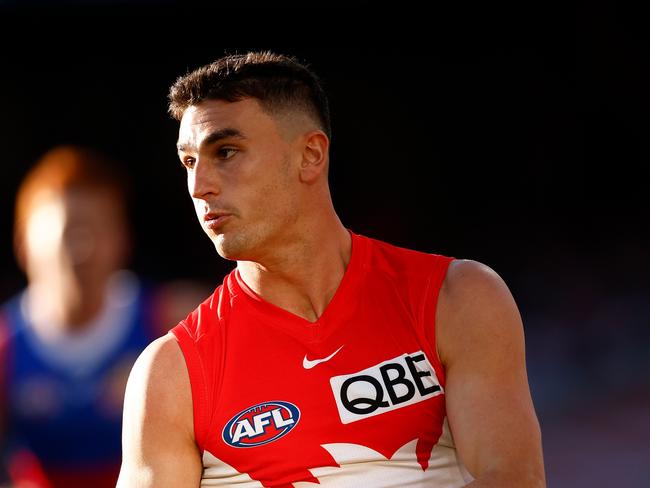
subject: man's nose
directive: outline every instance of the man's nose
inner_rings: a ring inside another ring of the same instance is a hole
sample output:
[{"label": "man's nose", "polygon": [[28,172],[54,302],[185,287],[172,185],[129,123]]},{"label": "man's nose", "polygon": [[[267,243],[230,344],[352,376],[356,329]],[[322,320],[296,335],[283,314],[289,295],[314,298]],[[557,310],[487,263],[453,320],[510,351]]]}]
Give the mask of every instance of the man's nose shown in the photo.
[{"label": "man's nose", "polygon": [[197,160],[192,171],[188,171],[188,188],[192,198],[200,199],[204,199],[209,195],[216,195],[220,193],[220,188],[218,179],[215,168],[211,167],[210,162],[203,160]]}]

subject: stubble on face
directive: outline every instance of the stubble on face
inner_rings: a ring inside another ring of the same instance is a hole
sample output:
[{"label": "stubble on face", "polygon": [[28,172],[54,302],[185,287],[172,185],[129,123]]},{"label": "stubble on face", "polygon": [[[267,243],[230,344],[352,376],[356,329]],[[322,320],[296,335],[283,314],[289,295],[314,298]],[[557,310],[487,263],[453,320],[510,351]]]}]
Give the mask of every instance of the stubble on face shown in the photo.
[{"label": "stubble on face", "polygon": [[266,181],[253,192],[254,196],[242,218],[234,229],[210,236],[215,247],[220,256],[225,259],[239,261],[260,261],[291,241],[293,230],[299,218],[299,205],[295,189],[292,184],[290,155],[285,154],[272,178]]}]

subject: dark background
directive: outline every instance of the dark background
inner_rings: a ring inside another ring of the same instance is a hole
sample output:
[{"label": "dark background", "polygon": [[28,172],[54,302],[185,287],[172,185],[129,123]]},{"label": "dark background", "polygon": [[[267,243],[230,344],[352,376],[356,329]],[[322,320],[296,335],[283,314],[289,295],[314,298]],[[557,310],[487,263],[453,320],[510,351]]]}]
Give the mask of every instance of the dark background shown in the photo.
[{"label": "dark background", "polygon": [[182,8],[172,2],[40,4],[0,1],[2,56],[0,63],[0,138],[3,147],[0,183],[0,299],[8,298],[25,284],[12,256],[11,239],[13,201],[18,184],[33,162],[52,145],[71,142],[92,145],[119,160],[132,178],[135,190],[131,216],[137,244],[130,267],[154,282],[185,278],[215,285],[232,265],[219,259],[196,221],[175,150],[177,124],[166,115],[166,92],[175,78],[226,53],[264,48],[298,56],[319,73],[331,98],[333,129],[331,180],[334,203],[344,223],[354,231],[407,247],[482,261],[500,273],[509,285],[524,315],[531,387],[542,426],[549,487],[647,486],[650,428],[650,238],[648,226],[650,52],[646,24],[639,12],[605,2],[561,6],[494,6],[427,12],[409,3],[380,8],[368,2],[318,5],[247,3],[248,8],[216,8],[189,1]]}]

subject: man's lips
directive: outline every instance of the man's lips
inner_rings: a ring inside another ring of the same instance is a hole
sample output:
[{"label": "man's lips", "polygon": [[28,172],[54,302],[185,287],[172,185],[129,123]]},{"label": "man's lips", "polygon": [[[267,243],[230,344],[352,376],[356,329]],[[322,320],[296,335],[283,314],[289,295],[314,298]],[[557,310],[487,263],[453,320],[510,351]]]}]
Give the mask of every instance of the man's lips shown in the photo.
[{"label": "man's lips", "polygon": [[212,230],[216,230],[218,228],[228,219],[233,215],[228,213],[222,212],[211,212],[204,215],[203,219],[205,227]]}]

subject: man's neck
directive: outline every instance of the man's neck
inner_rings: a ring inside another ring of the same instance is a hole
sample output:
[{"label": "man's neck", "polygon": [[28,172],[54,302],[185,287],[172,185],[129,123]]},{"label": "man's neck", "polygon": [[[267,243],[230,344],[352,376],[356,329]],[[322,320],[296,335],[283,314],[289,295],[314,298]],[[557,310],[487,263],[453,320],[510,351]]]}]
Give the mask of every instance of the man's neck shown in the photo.
[{"label": "man's neck", "polygon": [[319,228],[304,232],[300,238],[264,262],[238,261],[237,266],[241,277],[249,288],[267,301],[313,323],[321,316],[334,295],[344,275],[351,257],[351,235],[336,217],[329,229]]}]

